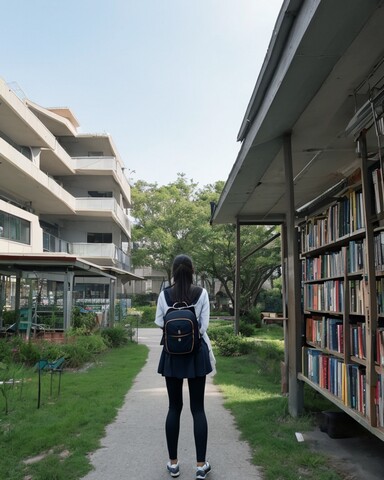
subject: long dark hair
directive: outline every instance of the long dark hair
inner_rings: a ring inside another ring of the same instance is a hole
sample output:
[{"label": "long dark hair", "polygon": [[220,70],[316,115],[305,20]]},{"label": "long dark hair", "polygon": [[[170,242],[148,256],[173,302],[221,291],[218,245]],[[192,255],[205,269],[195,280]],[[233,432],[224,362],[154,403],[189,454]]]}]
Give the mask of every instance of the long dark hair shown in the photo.
[{"label": "long dark hair", "polygon": [[172,268],[172,273],[174,281],[172,288],[172,296],[174,302],[185,302],[190,303],[193,298],[194,289],[192,284],[193,278],[193,272],[194,272],[192,260],[189,256],[184,254],[180,254],[175,257]]}]

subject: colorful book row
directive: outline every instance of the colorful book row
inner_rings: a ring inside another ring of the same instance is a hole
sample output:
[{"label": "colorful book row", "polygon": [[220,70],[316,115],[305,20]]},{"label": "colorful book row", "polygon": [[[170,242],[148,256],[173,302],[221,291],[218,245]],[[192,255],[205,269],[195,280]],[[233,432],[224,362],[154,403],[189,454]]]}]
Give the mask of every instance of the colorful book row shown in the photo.
[{"label": "colorful book row", "polygon": [[365,282],[362,280],[350,280],[349,283],[350,307],[350,312],[357,314],[365,314],[365,309],[366,305],[365,296],[366,291]]},{"label": "colorful book row", "polygon": [[348,261],[347,269],[348,273],[354,273],[364,271],[365,267],[365,251],[366,245],[365,238],[361,240],[356,240],[350,241],[348,246],[347,263]]},{"label": "colorful book row", "polygon": [[302,229],[302,241],[303,251],[307,251],[324,246],[328,244],[336,241],[345,236],[361,229],[365,228],[365,224],[363,212],[363,197],[361,191],[352,191],[341,198],[334,204],[330,206],[324,215],[320,215],[308,221]]},{"label": "colorful book row", "polygon": [[373,192],[374,194],[374,199],[375,213],[378,214],[382,212],[383,210],[383,198],[382,179],[381,168],[377,168],[372,171]]},{"label": "colorful book row", "polygon": [[380,278],[376,280],[376,288],[377,302],[378,314],[383,314],[384,312],[384,278]]},{"label": "colorful book row", "polygon": [[376,362],[382,367],[384,367],[384,328],[378,328],[376,331]]},{"label": "colorful book row", "polygon": [[308,281],[331,277],[344,276],[345,268],[344,261],[344,257],[341,251],[329,253],[315,257],[309,257],[305,259],[305,263],[304,280]]},{"label": "colorful book row", "polygon": [[354,364],[346,364],[341,360],[337,358],[310,347],[303,347],[303,373],[309,380],[330,392],[341,400],[346,405],[358,411],[366,416],[366,377],[365,368]]},{"label": "colorful book row", "polygon": [[366,359],[366,325],[363,321],[362,323],[352,324],[351,327],[351,337],[350,335],[351,343],[351,355],[352,355],[361,359]]},{"label": "colorful book row", "polygon": [[380,271],[384,270],[384,231],[379,231],[374,237],[374,252],[375,266],[376,270]]},{"label": "colorful book row", "polygon": [[345,283],[341,280],[328,280],[323,283],[315,284],[304,284],[305,304],[305,309],[319,311],[340,312],[344,311],[344,292],[343,287]]},{"label": "colorful book row", "polygon": [[340,353],[341,355],[344,351],[344,345],[343,324],[342,319],[322,317],[306,317],[306,341],[318,346],[321,348]]}]

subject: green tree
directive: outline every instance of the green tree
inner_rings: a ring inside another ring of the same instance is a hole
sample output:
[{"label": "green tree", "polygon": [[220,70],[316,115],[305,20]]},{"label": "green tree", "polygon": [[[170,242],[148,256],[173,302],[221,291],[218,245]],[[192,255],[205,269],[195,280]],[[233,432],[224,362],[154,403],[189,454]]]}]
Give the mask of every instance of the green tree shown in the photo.
[{"label": "green tree", "polygon": [[[134,245],[132,260],[134,266],[151,266],[167,272],[169,282],[171,278],[171,266],[174,256],[184,252],[192,256],[197,274],[213,296],[213,282],[215,278],[220,281],[229,299],[234,303],[235,257],[235,241],[236,231],[234,225],[210,225],[210,203],[218,201],[224,183],[220,181],[199,189],[197,184],[186,179],[184,175],[179,174],[176,181],[165,186],[138,181],[132,188],[134,226],[132,234]],[[252,255],[248,255],[257,247],[273,236],[277,228],[261,226],[242,226],[241,231],[241,257],[247,257],[241,265],[241,308],[248,311],[254,306],[266,280],[276,271],[280,263],[280,243],[277,239]]]},{"label": "green tree", "polygon": [[148,183],[141,180],[136,182],[132,189],[134,224],[132,235],[134,247],[132,254],[132,262],[134,266],[150,266],[167,272],[168,280],[171,281],[171,267],[173,258],[178,254],[185,252],[192,252],[194,239],[196,235],[196,230],[198,226],[199,216],[196,211],[196,193],[197,185],[192,181],[187,181],[184,175],[179,174],[176,181],[165,186],[159,186],[155,183]]}]

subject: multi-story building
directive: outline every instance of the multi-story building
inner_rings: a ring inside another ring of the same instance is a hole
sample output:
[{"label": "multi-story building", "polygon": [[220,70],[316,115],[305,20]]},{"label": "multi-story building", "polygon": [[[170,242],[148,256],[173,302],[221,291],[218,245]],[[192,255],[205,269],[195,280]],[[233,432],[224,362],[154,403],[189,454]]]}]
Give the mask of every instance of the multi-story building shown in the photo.
[{"label": "multi-story building", "polygon": [[[0,78],[0,273],[2,280],[0,304],[10,303],[17,310],[23,304],[23,286],[30,285],[31,297],[41,302],[42,290],[45,303],[61,304],[64,311],[64,327],[70,324],[70,311],[76,300],[88,304],[100,305],[99,310],[110,313],[109,320],[113,321],[114,301],[118,294],[124,294],[124,282],[135,277],[130,271],[129,247],[130,243],[130,224],[128,213],[130,206],[130,186],[124,174],[124,164],[109,134],[79,134],[77,121],[69,108],[44,108],[25,98],[21,98]],[[17,279],[10,283],[9,278]]]},{"label": "multi-story building", "polygon": [[164,287],[168,286],[167,273],[164,271],[157,270],[152,267],[142,267],[134,269],[134,274],[142,279],[133,281],[126,287],[127,293],[135,295],[147,295],[152,294],[156,296],[159,294]]}]

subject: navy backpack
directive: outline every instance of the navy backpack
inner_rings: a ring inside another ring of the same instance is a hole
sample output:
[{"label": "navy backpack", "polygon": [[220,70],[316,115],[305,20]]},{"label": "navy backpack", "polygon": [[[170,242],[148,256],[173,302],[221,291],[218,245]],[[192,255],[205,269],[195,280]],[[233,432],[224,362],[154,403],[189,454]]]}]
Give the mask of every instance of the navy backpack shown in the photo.
[{"label": "navy backpack", "polygon": [[200,326],[195,311],[195,306],[202,293],[203,289],[199,287],[195,295],[191,304],[189,306],[186,302],[178,303],[173,303],[169,288],[164,290],[165,299],[169,307],[164,317],[164,328],[163,343],[165,351],[171,354],[179,355],[188,354],[198,351],[200,347]]}]

